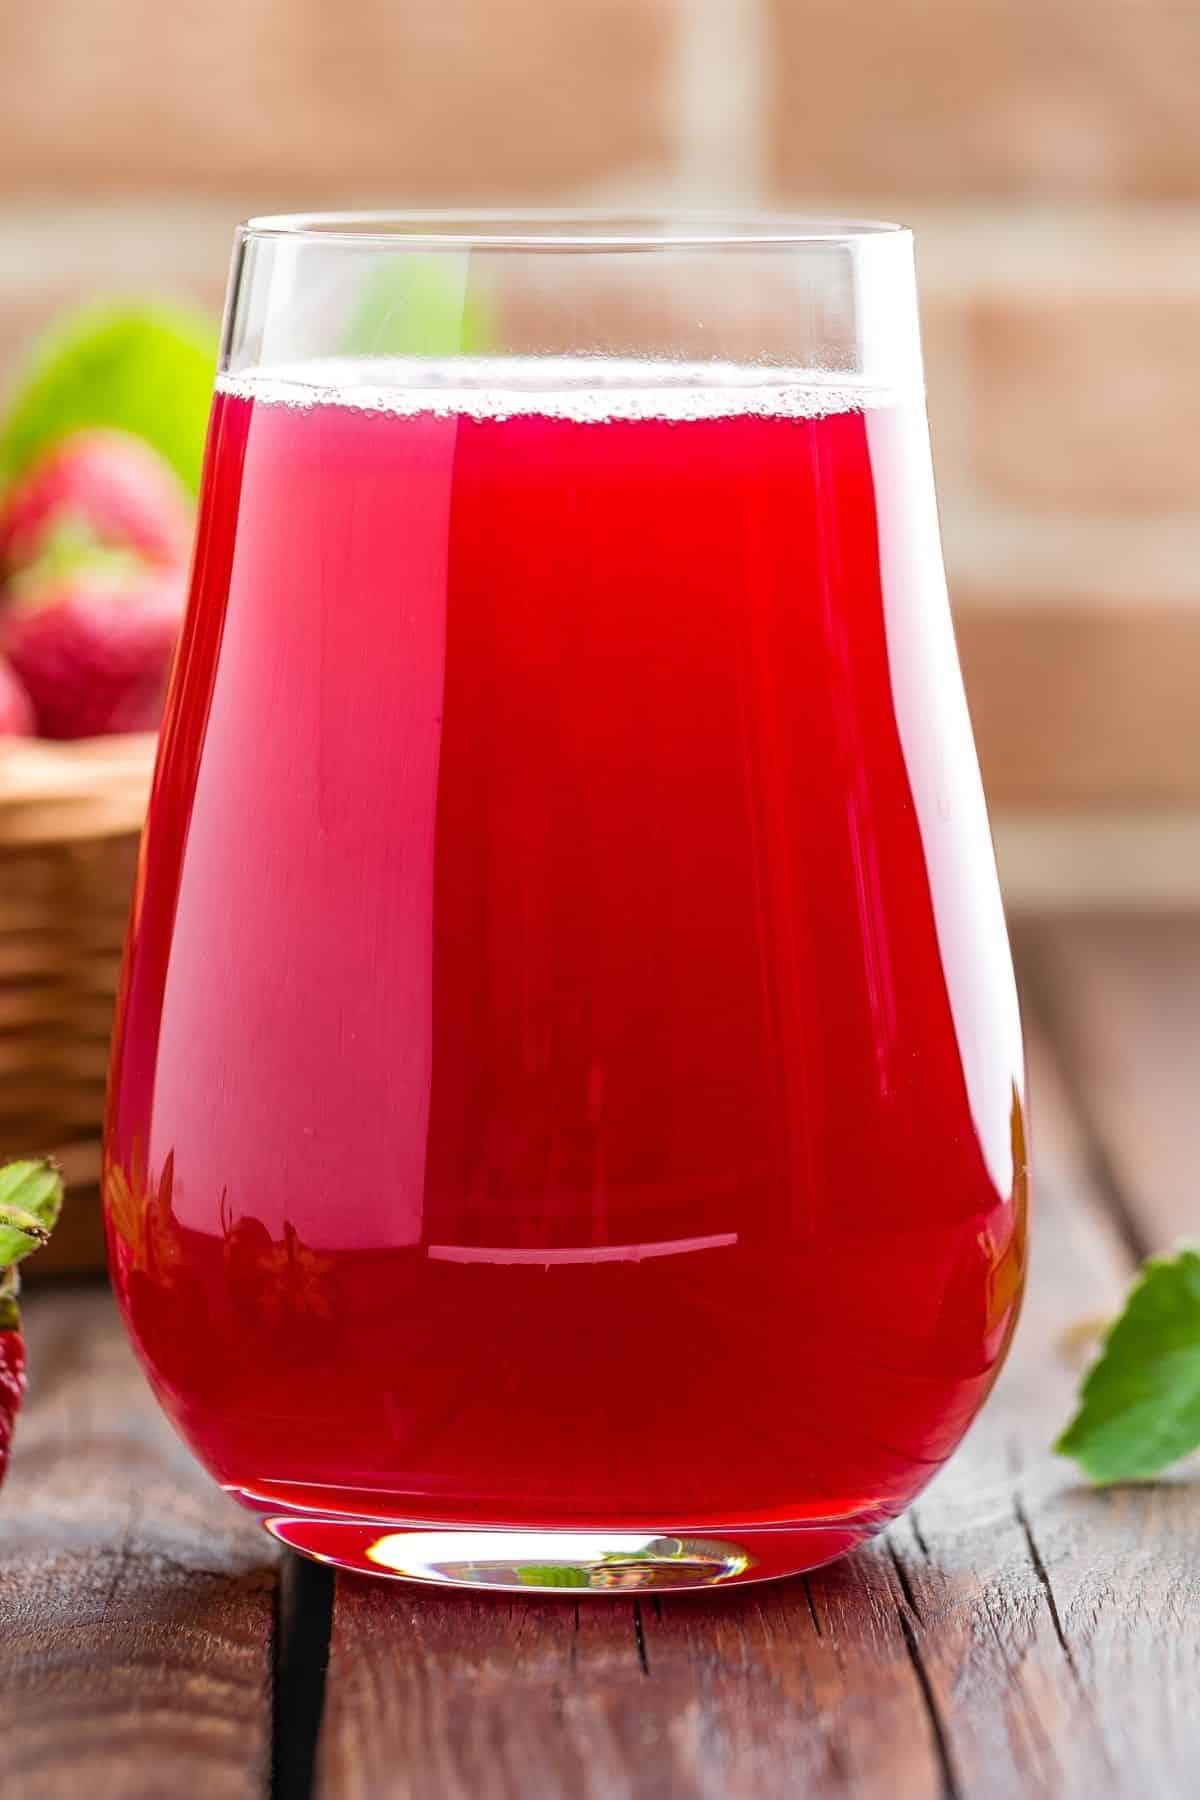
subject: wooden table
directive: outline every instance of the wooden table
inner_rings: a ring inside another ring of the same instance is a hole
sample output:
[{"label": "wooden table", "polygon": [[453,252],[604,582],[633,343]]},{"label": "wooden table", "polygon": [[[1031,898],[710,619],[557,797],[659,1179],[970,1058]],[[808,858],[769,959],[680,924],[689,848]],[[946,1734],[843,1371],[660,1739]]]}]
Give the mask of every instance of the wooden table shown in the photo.
[{"label": "wooden table", "polygon": [[286,1558],[203,1476],[157,1414],[100,1287],[45,1288],[29,1301],[32,1392],[0,1511],[0,1795],[5,1799],[277,1795],[397,1800],[649,1796],[1075,1797],[1200,1794],[1200,1482],[1186,1474],[1146,1489],[1088,1492],[1047,1448],[1068,1414],[1085,1350],[1069,1345],[1072,1325],[1114,1311],[1137,1259],[1194,1228],[1200,1204],[1200,923],[1169,920],[1050,920],[1016,934],[1031,1041],[1038,1213],[1031,1289],[1013,1355],[989,1407],[949,1469],[880,1540],[811,1577],[712,1595],[543,1601],[442,1593],[347,1578]]}]

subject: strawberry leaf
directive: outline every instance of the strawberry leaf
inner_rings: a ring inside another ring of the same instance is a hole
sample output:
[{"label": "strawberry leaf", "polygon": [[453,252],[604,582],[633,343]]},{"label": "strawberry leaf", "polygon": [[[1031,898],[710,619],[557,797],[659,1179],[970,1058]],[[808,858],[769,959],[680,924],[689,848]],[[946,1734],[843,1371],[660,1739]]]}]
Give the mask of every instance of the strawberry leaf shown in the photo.
[{"label": "strawberry leaf", "polygon": [[1124,1311],[1106,1334],[1102,1354],[1082,1384],[1078,1412],[1055,1447],[1076,1461],[1095,1484],[1147,1480],[1200,1447],[1200,1252],[1187,1248],[1172,1258],[1148,1261],[1129,1295]]},{"label": "strawberry leaf", "polygon": [[215,369],[215,330],[207,321],[180,308],[133,305],[93,305],[50,330],[37,344],[10,400],[0,435],[0,477],[10,480],[66,435],[89,426],[126,431],[157,448],[193,493],[198,485]]},{"label": "strawberry leaf", "polygon": [[46,1241],[58,1218],[63,1198],[62,1176],[54,1164],[44,1161],[17,1161],[0,1168],[0,1272],[6,1271]]}]

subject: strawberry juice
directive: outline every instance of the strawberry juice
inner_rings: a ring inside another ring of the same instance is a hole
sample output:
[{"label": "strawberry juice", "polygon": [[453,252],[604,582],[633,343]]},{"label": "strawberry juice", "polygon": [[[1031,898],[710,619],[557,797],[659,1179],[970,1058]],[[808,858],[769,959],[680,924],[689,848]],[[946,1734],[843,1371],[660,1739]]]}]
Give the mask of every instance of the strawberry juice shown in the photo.
[{"label": "strawberry juice", "polygon": [[1024,1267],[1025,1164],[1019,1031],[987,828],[950,630],[920,400],[760,369],[498,363],[309,365],[223,381],[215,403],[190,608],[173,680],[131,928],[111,1093],[107,1184],[114,1277],[133,1337],[165,1409],[216,1477],[297,1547],[367,1568],[404,1568],[404,1531],[669,1532],[728,1549],[724,1577],[802,1569],[847,1549],[900,1511],[950,1454],[989,1389],[1014,1323]]}]

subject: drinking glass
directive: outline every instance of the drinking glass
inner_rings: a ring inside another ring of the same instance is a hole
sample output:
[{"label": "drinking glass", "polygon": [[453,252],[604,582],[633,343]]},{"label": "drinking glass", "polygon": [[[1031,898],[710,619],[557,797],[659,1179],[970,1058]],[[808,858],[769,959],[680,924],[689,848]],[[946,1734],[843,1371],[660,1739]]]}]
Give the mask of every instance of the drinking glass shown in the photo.
[{"label": "drinking glass", "polygon": [[343,215],[256,219],[237,234],[187,616],[165,719],[130,928],[111,1085],[105,1181],[113,1276],[130,1334],[165,1410],[218,1481],[296,1551],[375,1574],[516,1589],[698,1587],[798,1572],[846,1552],[897,1514],[948,1457],[989,1390],[1013,1330],[1025,1266],[1026,1170],[1019,1021],[994,862],[947,604],[925,421],[910,233],[888,224],[782,219]]}]

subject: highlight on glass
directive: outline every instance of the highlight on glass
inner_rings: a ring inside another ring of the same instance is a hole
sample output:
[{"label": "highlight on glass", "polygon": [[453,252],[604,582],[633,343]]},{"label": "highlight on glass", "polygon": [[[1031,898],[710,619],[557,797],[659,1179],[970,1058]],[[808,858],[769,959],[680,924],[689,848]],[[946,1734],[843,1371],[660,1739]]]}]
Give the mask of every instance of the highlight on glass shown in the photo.
[{"label": "highlight on glass", "polygon": [[992,850],[946,600],[925,417],[910,234],[888,224],[780,219],[344,215],[255,220],[237,235],[187,621],[172,682],[129,936],[110,1096],[105,1180],[112,1269],[128,1329],[163,1406],[212,1475],[295,1550],[378,1575],[521,1590],[704,1587],[798,1572],[848,1551],[901,1512],[951,1453],[991,1387],[1015,1324],[1025,1265],[1026,1168],[1020,1028]]}]

